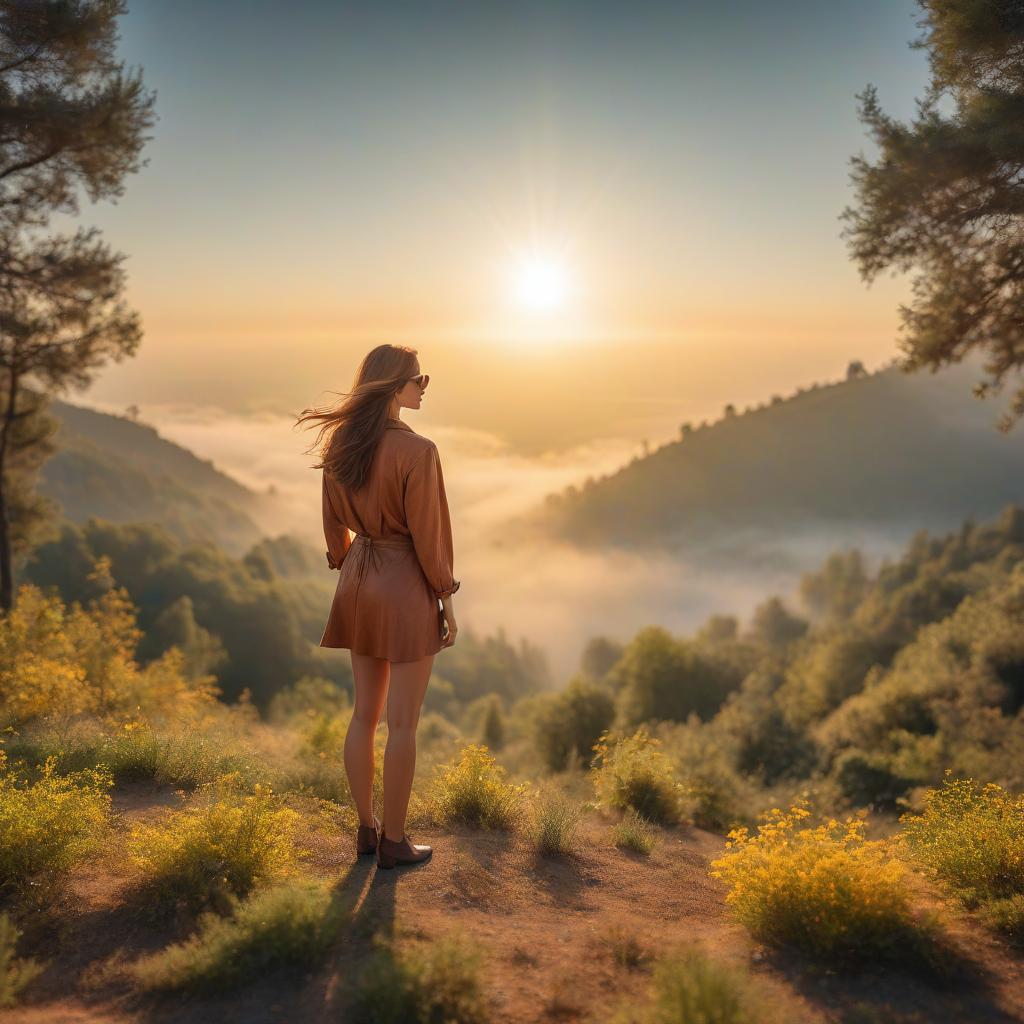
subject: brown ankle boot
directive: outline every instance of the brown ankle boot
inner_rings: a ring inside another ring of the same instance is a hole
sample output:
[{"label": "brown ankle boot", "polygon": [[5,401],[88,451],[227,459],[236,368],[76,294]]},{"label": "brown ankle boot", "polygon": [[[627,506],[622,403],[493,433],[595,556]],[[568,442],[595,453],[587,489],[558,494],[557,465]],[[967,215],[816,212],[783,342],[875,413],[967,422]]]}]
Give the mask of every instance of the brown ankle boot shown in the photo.
[{"label": "brown ankle boot", "polygon": [[399,865],[419,863],[428,859],[432,853],[432,846],[412,844],[410,837],[406,834],[400,842],[389,839],[382,830],[377,847],[377,867],[389,869]]},{"label": "brown ankle boot", "polygon": [[375,826],[370,826],[359,824],[356,837],[357,855],[371,854],[375,854],[377,849],[379,838],[383,831],[382,825],[375,819]]}]

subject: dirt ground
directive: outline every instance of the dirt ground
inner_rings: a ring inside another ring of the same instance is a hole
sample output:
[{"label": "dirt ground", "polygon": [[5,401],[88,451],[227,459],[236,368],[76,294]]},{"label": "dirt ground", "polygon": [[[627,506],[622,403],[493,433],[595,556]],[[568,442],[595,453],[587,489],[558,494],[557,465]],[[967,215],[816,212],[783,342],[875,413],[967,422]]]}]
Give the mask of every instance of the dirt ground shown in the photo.
[{"label": "dirt ground", "polygon": [[[971,971],[943,985],[899,970],[874,970],[854,974],[830,972],[796,956],[782,956],[759,947],[726,913],[721,885],[707,876],[707,864],[723,847],[723,838],[695,829],[667,830],[649,858],[619,850],[608,843],[605,823],[593,817],[582,826],[580,854],[563,860],[537,859],[520,838],[465,829],[440,832],[412,831],[414,841],[434,846],[434,856],[423,865],[378,872],[371,857],[355,859],[354,836],[308,832],[303,839],[311,854],[308,870],[334,882],[334,896],[352,909],[350,921],[325,967],[314,972],[277,971],[233,993],[214,998],[139,996],[124,969],[134,960],[187,935],[187,923],[149,924],[131,903],[132,881],[117,850],[75,871],[61,893],[46,894],[36,927],[28,927],[18,952],[50,963],[23,995],[20,1007],[0,1013],[0,1020],[14,1024],[120,1024],[138,1022],[198,1024],[343,1021],[352,982],[364,967],[375,932],[394,938],[398,945],[434,939],[455,928],[467,933],[484,952],[483,973],[496,1022],[606,1022],[621,1000],[641,999],[649,987],[649,969],[619,965],[612,954],[613,943],[631,937],[650,957],[671,946],[698,943],[719,959],[748,966],[765,985],[766,999],[786,1022],[842,1022],[846,1024],[1024,1024],[1024,959],[960,914],[948,912],[948,930]],[[122,829],[177,803],[172,787],[139,784],[118,787],[113,804]]]}]

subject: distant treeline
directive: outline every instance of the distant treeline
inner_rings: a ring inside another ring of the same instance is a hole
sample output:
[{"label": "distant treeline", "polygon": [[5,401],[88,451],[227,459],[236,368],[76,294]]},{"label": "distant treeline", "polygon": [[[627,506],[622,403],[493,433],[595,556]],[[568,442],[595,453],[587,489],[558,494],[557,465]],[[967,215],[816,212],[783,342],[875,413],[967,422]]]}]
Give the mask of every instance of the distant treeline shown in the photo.
[{"label": "distant treeline", "polygon": [[[22,580],[55,590],[65,602],[85,602],[100,595],[104,584],[91,576],[97,559],[106,555],[114,583],[126,589],[138,611],[138,624],[143,633],[136,650],[141,663],[157,658],[172,646],[182,649],[191,675],[215,674],[225,700],[234,701],[247,688],[255,705],[265,712],[274,695],[307,676],[330,678],[351,694],[352,682],[348,654],[318,647],[335,578],[328,573],[317,550],[291,537],[265,538],[237,559],[212,544],[184,544],[158,523],[119,525],[92,519],[82,526],[62,521],[57,539],[36,546],[23,571]],[[471,630],[462,630],[458,646],[445,655],[443,679],[435,680],[433,702],[450,710],[493,692],[508,700],[552,685],[543,652],[522,640],[517,648],[500,631],[496,637],[480,637]]]}]

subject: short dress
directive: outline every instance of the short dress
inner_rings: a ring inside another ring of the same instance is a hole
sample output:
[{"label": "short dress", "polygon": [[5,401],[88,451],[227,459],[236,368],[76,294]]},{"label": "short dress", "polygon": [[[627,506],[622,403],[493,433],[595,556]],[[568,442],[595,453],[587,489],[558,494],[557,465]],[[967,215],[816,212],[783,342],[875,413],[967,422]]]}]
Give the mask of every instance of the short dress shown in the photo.
[{"label": "short dress", "polygon": [[323,519],[328,565],[340,573],[320,647],[341,648],[395,662],[415,660],[442,650],[438,600],[459,590],[460,582],[454,578],[452,531],[439,454],[435,443],[400,420],[389,419],[375,450],[367,483],[354,493],[324,469],[323,473]]}]

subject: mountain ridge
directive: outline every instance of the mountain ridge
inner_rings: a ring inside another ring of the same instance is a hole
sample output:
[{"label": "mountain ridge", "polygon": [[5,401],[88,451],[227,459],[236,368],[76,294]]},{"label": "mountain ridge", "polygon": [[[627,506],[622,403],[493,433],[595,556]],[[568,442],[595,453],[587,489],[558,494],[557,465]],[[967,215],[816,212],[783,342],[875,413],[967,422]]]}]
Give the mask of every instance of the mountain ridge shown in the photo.
[{"label": "mountain ridge", "polygon": [[992,517],[1008,504],[1024,500],[1024,447],[1019,432],[1005,435],[996,430],[994,404],[972,397],[969,363],[934,373],[909,375],[896,365],[807,388],[686,431],[678,438],[600,478],[551,496],[514,525],[583,547],[611,546],[688,553],[711,544],[727,552],[733,533],[755,537],[770,545],[807,529],[834,533],[856,528],[901,533],[918,529],[947,529],[966,519]]},{"label": "mountain ridge", "polygon": [[60,424],[53,440],[57,449],[40,470],[39,492],[58,503],[68,519],[81,523],[92,517],[118,523],[159,522],[184,542],[213,542],[238,557],[265,535],[258,516],[268,511],[273,498],[255,492],[183,446],[160,436],[155,427],[130,418],[53,399],[48,410]]}]

